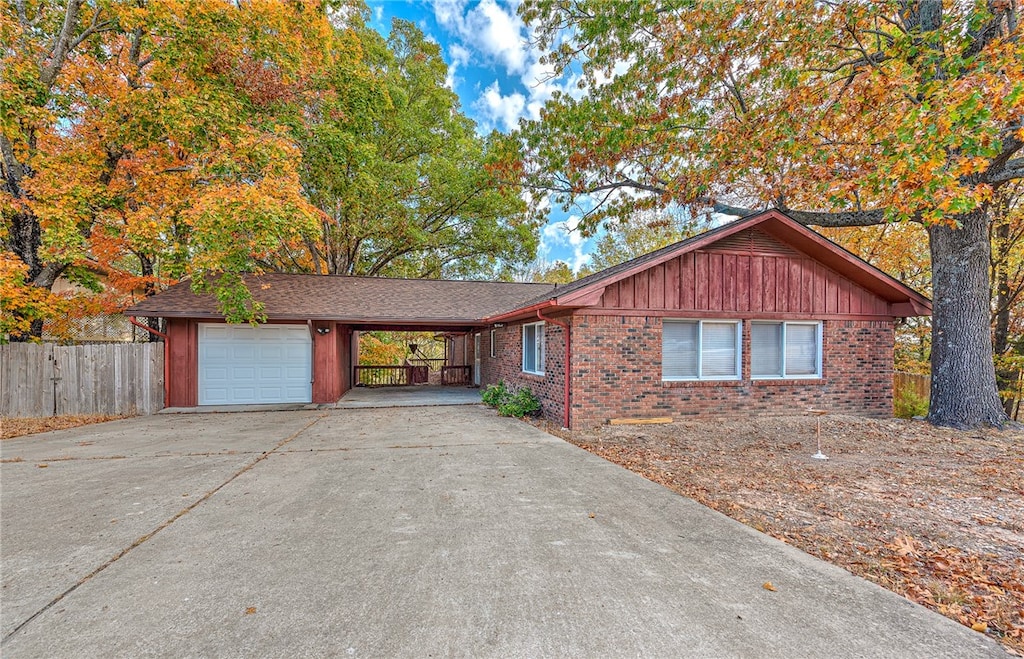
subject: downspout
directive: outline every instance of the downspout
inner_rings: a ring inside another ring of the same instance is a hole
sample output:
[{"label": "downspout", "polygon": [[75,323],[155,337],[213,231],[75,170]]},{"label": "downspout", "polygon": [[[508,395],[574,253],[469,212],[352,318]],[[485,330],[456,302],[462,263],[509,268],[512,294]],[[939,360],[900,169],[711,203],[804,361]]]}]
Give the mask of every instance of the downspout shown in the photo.
[{"label": "downspout", "polygon": [[129,316],[130,323],[147,331],[164,339],[165,346],[164,369],[164,406],[166,409],[169,405],[169,338],[167,334],[154,329],[137,321],[135,316]]},{"label": "downspout", "polygon": [[537,317],[541,320],[548,322],[563,328],[565,335],[564,345],[565,353],[564,362],[565,360],[564,373],[564,400],[563,404],[564,412],[564,419],[563,424],[566,429],[570,429],[570,383],[571,371],[570,367],[571,357],[571,337],[570,324],[544,316],[541,310],[537,310]]}]

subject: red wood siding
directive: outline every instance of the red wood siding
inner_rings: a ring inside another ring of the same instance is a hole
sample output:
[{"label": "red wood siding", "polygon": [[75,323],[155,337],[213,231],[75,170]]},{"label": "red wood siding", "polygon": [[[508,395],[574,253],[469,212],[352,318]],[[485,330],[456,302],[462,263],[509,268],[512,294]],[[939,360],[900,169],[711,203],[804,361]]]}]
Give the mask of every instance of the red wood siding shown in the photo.
[{"label": "red wood siding", "polygon": [[704,249],[685,254],[608,286],[598,304],[591,309],[617,310],[638,309],[704,312],[734,312],[815,316],[885,316],[890,314],[887,301],[755,228],[729,237]]},{"label": "red wood siding", "polygon": [[332,329],[329,334],[323,335],[313,331],[313,372],[312,403],[334,403],[350,388],[350,335],[348,326],[325,322],[314,323],[314,328],[325,327]]},{"label": "red wood siding", "polygon": [[194,320],[170,318],[167,323],[168,344],[165,357],[169,362],[168,407],[195,407],[198,403],[198,331],[197,324]]}]

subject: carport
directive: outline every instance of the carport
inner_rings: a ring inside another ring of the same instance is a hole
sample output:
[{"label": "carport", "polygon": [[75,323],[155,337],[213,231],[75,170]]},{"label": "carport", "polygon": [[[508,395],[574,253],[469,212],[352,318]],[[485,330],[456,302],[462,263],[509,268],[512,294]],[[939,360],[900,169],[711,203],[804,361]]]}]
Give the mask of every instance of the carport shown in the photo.
[{"label": "carport", "polygon": [[484,327],[482,319],[554,290],[552,284],[371,278],[321,275],[268,274],[245,276],[244,282],[262,308],[266,322],[256,325],[227,325],[213,295],[196,295],[186,280],[125,310],[127,316],[160,317],[166,320],[165,359],[168,365],[165,407],[183,408],[210,406],[294,403],[333,404],[359,383],[357,376],[359,332],[371,331],[428,331],[444,336],[451,346],[445,366],[451,369],[451,381],[460,384],[479,384],[479,339]]}]

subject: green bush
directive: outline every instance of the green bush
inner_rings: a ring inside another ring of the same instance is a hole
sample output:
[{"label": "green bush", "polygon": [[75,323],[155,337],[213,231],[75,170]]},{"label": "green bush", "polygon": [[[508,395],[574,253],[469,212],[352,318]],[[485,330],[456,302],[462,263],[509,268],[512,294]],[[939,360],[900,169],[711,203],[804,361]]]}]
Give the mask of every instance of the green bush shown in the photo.
[{"label": "green bush", "polygon": [[503,381],[493,385],[489,385],[486,389],[481,392],[482,402],[491,407],[497,407],[509,397],[510,393],[507,389]]},{"label": "green bush", "polygon": [[502,381],[497,384],[488,386],[481,394],[483,403],[497,409],[499,415],[520,418],[528,416],[536,416],[540,414],[541,405],[539,400],[527,386],[512,393]]},{"label": "green bush", "polygon": [[525,387],[520,389],[514,394],[508,397],[503,403],[498,405],[498,413],[502,416],[507,416],[521,418],[528,416],[534,417],[540,414],[541,405],[539,400],[529,388]]},{"label": "green bush", "polygon": [[894,401],[894,416],[905,419],[926,416],[928,412],[929,404],[927,399],[922,397],[910,388],[905,388],[896,394]]}]

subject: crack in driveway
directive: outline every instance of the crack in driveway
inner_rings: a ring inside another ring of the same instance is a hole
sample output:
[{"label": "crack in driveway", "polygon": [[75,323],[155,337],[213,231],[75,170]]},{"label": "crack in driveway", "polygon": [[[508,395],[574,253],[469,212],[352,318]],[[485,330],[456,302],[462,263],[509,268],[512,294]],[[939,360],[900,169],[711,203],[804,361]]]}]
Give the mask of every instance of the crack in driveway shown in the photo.
[{"label": "crack in driveway", "polygon": [[[112,557],[94,569],[70,587],[59,594],[48,603],[16,626],[0,642],[6,642],[30,623],[80,587],[117,562],[133,550],[140,546],[209,499],[220,490],[295,439],[328,415],[324,414],[315,418],[298,430],[277,443],[269,450],[264,452],[215,487],[209,490],[196,500],[167,519],[152,530],[144,534]],[[65,458],[71,460],[103,459],[101,458]],[[32,462],[44,462],[39,459]],[[110,459],[124,459],[119,457]]]}]

